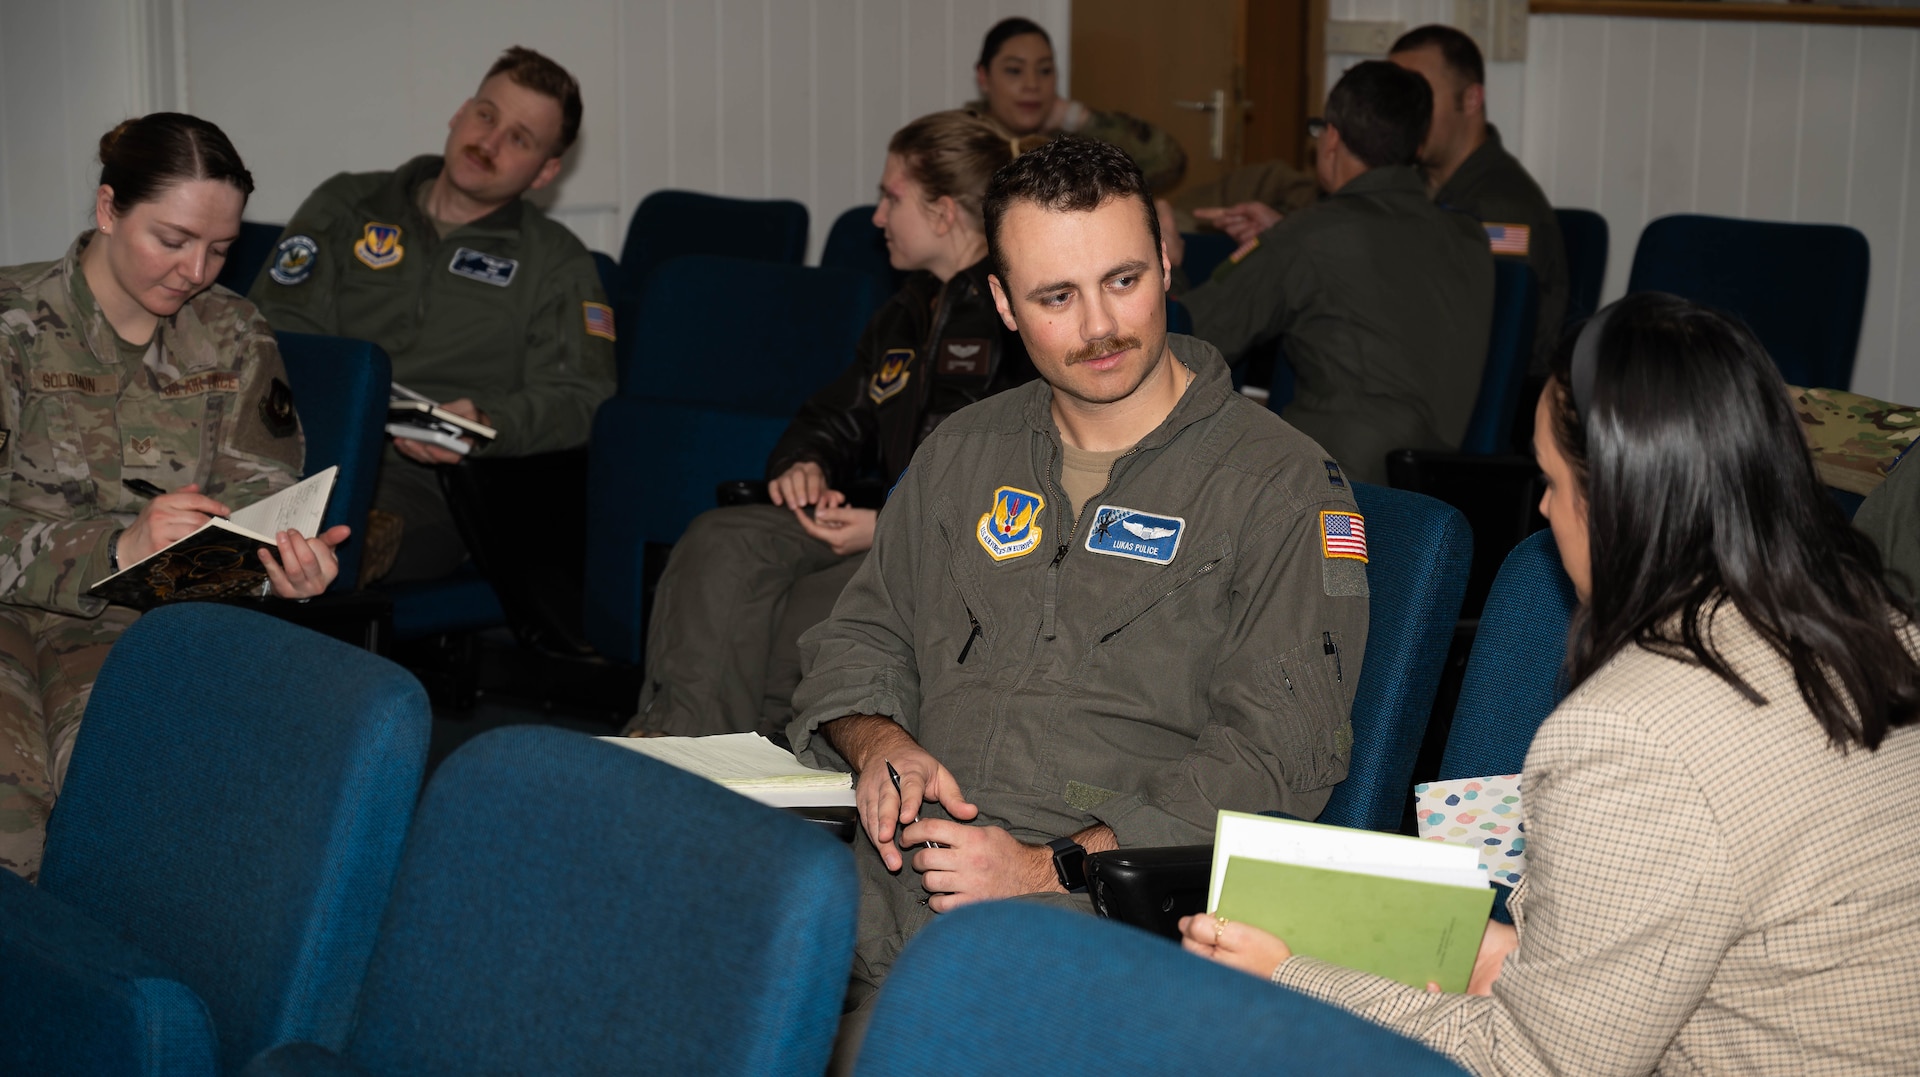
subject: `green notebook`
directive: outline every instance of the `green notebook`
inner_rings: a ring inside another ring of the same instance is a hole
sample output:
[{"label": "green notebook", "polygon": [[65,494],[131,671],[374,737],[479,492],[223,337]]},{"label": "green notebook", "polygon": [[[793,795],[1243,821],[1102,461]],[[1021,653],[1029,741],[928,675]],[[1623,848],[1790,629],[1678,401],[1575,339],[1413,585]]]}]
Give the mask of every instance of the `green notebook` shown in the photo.
[{"label": "green notebook", "polygon": [[1453,993],[1466,990],[1494,896],[1473,849],[1399,836],[1222,811],[1217,823],[1212,909],[1218,915],[1260,927],[1286,941],[1293,952],[1424,988],[1429,981]]}]

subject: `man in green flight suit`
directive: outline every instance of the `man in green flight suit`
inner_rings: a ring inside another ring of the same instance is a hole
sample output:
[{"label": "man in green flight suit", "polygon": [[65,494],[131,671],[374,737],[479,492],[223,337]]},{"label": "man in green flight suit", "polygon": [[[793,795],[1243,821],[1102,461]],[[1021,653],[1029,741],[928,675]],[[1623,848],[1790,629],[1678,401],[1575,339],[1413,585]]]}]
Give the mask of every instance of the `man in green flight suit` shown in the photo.
[{"label": "man in green flight suit", "polygon": [[[417,157],[392,173],[338,174],[318,188],[296,213],[250,295],[275,328],[369,339],[389,352],[395,381],[497,431],[491,443],[463,446],[478,455],[519,456],[579,446],[587,441],[594,411],[613,392],[615,327],[590,253],[579,240],[520,197],[553,182],[579,129],[582,107],[577,82],[559,65],[532,50],[516,47],[503,54],[451,121],[443,155]],[[457,463],[465,453],[425,441],[395,437],[385,455],[374,508],[405,523],[388,581],[432,579],[453,571],[468,555],[434,474],[437,465]]]},{"label": "man in green flight suit", "polygon": [[[1493,302],[1493,266],[1484,229],[1469,216],[1435,206],[1414,163],[1431,119],[1432,94],[1425,78],[1386,61],[1367,61],[1350,68],[1331,91],[1317,138],[1316,170],[1330,197],[1283,219],[1229,272],[1183,295],[1198,335],[1236,362],[1256,347],[1280,338],[1296,377],[1295,397],[1281,415],[1328,450],[1351,478],[1384,483],[1385,456],[1397,448],[1457,450],[1476,400],[1488,346]],[[1177,233],[1167,236],[1171,255],[1178,261],[1180,246]]]}]

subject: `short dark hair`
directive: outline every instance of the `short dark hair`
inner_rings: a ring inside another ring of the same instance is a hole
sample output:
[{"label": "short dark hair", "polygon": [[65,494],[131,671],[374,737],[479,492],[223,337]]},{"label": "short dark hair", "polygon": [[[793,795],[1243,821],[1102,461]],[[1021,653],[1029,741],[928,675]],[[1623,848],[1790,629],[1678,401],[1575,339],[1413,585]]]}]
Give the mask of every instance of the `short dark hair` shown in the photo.
[{"label": "short dark hair", "polygon": [[1008,274],[998,234],[1005,214],[1015,202],[1031,202],[1055,212],[1090,212],[1115,199],[1137,198],[1143,212],[1157,257],[1161,243],[1160,225],[1147,182],[1138,165],[1123,150],[1103,141],[1068,134],[1020,155],[994,173],[988,185],[983,210],[991,271],[1008,287]]},{"label": "short dark hair", "polygon": [[99,139],[98,154],[102,167],[99,183],[113,189],[113,209],[123,216],[136,206],[154,199],[164,190],[185,181],[205,179],[223,181],[241,191],[243,199],[254,191],[254,182],[230,140],[215,124],[195,116],[168,111],[121,122]]},{"label": "short dark hair", "polygon": [[1801,696],[1834,745],[1877,748],[1890,729],[1920,720],[1920,669],[1900,638],[1915,612],[1885,581],[1880,555],[1869,538],[1849,524],[1816,472],[1786,387],[1772,359],[1748,330],[1730,317],[1673,295],[1637,292],[1609,308],[1595,342],[1590,399],[1576,406],[1570,358],[1582,347],[1574,337],[1558,354],[1546,393],[1550,432],[1586,501],[1591,593],[1576,622],[1568,679],[1576,687],[1621,651],[1637,646],[1696,662],[1758,704],[1766,700],[1718,651],[1705,623],[1725,602],[1733,604],[1792,669]]},{"label": "short dark hair", "polygon": [[1482,52],[1470,36],[1454,27],[1438,24],[1430,24],[1405,32],[1390,48],[1389,55],[1427,47],[1437,47],[1446,66],[1467,85],[1485,85],[1485,70]]},{"label": "short dark hair", "polygon": [[486,80],[504,72],[515,84],[553,98],[559,104],[562,112],[562,125],[559,142],[550,156],[559,157],[576,141],[583,113],[583,104],[579,87],[573,76],[557,63],[534,50],[516,45],[505,51],[488,70]]},{"label": "short dark hair", "polygon": [[1347,70],[1329,94],[1325,114],[1326,123],[1337,130],[1349,151],[1371,168],[1413,164],[1428,132],[1432,114],[1432,92],[1425,76],[1387,61],[1364,61]]},{"label": "short dark hair", "polygon": [[985,36],[976,66],[983,68],[989,66],[1004,44],[1012,38],[1029,34],[1039,34],[1052,49],[1052,41],[1046,30],[1030,19],[1022,17],[1010,17],[1001,20],[988,30]]}]

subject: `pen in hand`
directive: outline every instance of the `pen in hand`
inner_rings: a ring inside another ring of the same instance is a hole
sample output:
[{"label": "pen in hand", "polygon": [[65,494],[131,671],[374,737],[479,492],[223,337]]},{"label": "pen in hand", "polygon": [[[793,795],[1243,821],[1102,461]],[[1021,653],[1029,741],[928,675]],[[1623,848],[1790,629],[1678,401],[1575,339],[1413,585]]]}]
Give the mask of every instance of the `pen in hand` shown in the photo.
[{"label": "pen in hand", "polygon": [[[887,770],[898,797],[904,800],[904,796],[901,790],[901,776],[889,760],[886,764]],[[916,848],[945,848],[941,844],[929,841],[913,847]]]},{"label": "pen in hand", "polygon": [[[122,483],[123,487],[139,496],[150,499],[159,497],[169,492],[151,481],[139,478],[123,478]],[[225,516],[216,516],[215,518],[229,519]]]}]

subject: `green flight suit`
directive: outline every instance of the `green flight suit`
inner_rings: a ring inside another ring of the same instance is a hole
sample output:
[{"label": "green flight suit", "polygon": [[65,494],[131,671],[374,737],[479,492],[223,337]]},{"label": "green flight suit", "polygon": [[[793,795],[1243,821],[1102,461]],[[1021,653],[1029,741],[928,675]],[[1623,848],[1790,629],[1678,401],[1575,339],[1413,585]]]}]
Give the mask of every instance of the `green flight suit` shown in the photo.
[{"label": "green flight suit", "polygon": [[1295,396],[1281,415],[1328,450],[1353,479],[1384,484],[1386,454],[1398,448],[1457,450],[1476,401],[1488,347],[1493,302],[1493,268],[1485,231],[1472,217],[1436,207],[1414,167],[1396,166],[1369,170],[1320,202],[1292,214],[1262,235],[1261,244],[1233,269],[1181,296],[1193,316],[1195,335],[1218,346],[1232,362],[1278,337],[1296,376]]},{"label": "green flight suit", "polygon": [[1526,261],[1534,271],[1540,291],[1532,369],[1543,374],[1560,339],[1570,293],[1567,257],[1557,218],[1544,193],[1518,160],[1505,151],[1497,130],[1489,124],[1486,141],[1468,157],[1433,197],[1440,206],[1466,213],[1489,225],[1521,225],[1527,229],[1525,253],[1495,253],[1495,257],[1516,258]]},{"label": "green flight suit", "polygon": [[304,447],[273,333],[250,303],[221,287],[205,290],[159,325],[152,347],[138,348],[121,342],[95,302],[78,265],[92,232],[80,235],[63,260],[0,270],[0,468],[7,482],[0,508],[0,866],[31,878],[37,871],[49,816],[98,670],[112,644],[139,614],[86,595],[87,588],[112,573],[112,544],[146,504],[121,481],[138,477],[170,490],[192,483],[230,508],[241,508],[293,483],[302,468]]},{"label": "green flight suit", "polygon": [[[590,252],[572,233],[521,199],[441,237],[416,200],[420,187],[440,174],[442,157],[418,156],[393,173],[338,174],[321,185],[293,215],[274,254],[252,286],[251,296],[275,328],[372,340],[390,354],[395,382],[440,401],[469,398],[489,417],[499,436],[474,455],[519,456],[580,446],[588,440],[594,411],[614,390],[614,323]],[[465,556],[432,470],[387,450],[375,505],[408,521],[394,580],[437,576],[455,567]]]}]

